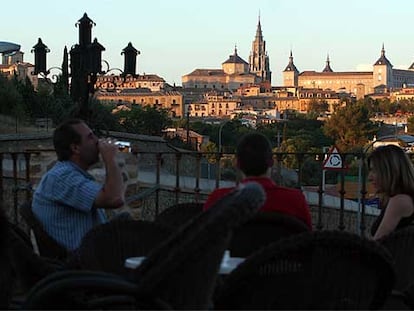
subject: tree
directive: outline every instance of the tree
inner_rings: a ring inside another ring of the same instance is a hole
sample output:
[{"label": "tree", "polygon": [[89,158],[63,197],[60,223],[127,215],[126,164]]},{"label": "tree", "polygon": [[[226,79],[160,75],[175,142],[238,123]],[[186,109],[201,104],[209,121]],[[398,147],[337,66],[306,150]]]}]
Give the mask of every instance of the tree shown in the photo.
[{"label": "tree", "polygon": [[326,121],[323,129],[325,134],[333,139],[342,152],[347,152],[357,150],[363,147],[366,143],[376,132],[376,128],[373,122],[370,121],[369,116],[369,112],[365,105],[358,103],[353,103],[339,109]]},{"label": "tree", "polygon": [[118,117],[120,118],[121,124],[124,130],[128,132],[141,134],[148,135],[158,136],[162,136],[162,131],[166,128],[172,125],[172,121],[168,115],[168,111],[165,109],[159,109],[147,105],[147,106],[142,107],[138,105],[132,105],[131,110],[129,111],[124,110],[117,113]]}]

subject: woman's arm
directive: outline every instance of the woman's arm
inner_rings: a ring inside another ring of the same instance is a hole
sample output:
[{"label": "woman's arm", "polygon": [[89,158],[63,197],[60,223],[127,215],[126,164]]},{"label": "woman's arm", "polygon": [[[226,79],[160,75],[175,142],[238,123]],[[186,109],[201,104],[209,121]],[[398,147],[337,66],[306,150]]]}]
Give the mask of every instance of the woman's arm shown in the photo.
[{"label": "woman's arm", "polygon": [[394,231],[401,219],[402,218],[411,216],[414,212],[414,205],[413,201],[411,197],[405,194],[399,194],[390,198],[384,214],[384,216],[373,238],[376,240],[384,236],[389,234]]}]

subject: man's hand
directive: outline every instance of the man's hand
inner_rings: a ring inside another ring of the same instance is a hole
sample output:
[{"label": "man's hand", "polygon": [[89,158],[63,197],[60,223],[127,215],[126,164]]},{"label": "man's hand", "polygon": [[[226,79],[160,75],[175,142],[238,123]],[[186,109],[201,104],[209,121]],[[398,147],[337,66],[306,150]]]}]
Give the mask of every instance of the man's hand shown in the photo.
[{"label": "man's hand", "polygon": [[102,208],[116,208],[121,207],[124,203],[124,195],[125,189],[120,167],[118,165],[116,161],[116,155],[119,151],[118,150],[118,146],[115,144],[116,140],[108,138],[99,140],[98,147],[105,165],[106,175],[105,182],[102,189],[95,200],[95,206]]},{"label": "man's hand", "polygon": [[104,162],[107,163],[114,160],[116,155],[118,151],[118,146],[114,143],[117,141],[109,138],[104,138],[106,139],[100,139],[98,142],[98,148]]}]

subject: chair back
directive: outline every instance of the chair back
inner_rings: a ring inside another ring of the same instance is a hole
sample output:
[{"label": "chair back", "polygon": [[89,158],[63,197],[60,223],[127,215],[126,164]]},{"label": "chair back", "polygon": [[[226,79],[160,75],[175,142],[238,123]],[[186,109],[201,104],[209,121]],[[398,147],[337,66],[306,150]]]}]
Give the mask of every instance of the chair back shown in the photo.
[{"label": "chair back", "polygon": [[90,230],[83,238],[77,252],[77,258],[78,264],[81,269],[102,271],[122,275],[126,275],[128,272],[124,265],[125,259],[130,257],[147,256],[150,251],[170,236],[172,231],[167,227],[151,222],[147,221],[124,219],[117,219],[104,224],[99,225]]},{"label": "chair back", "polygon": [[193,218],[200,214],[203,210],[203,203],[189,202],[185,202],[187,203],[182,203],[176,204],[164,210],[155,218],[155,222],[174,228],[176,228],[181,226],[188,221]]},{"label": "chair back", "polygon": [[33,232],[35,237],[40,255],[44,257],[50,257],[48,258],[63,260],[67,258],[68,252],[65,247],[61,245],[47,233],[43,227],[42,223],[37,219],[32,210],[31,201],[26,201],[20,206],[19,211],[20,214],[28,226]]},{"label": "chair back", "polygon": [[229,249],[232,257],[247,257],[261,248],[279,240],[293,235],[311,231],[305,223],[294,217],[289,215],[277,212],[264,212],[260,211],[244,224],[234,229]]},{"label": "chair back", "polygon": [[249,219],[263,205],[265,198],[265,193],[261,186],[256,183],[250,183],[230,193],[215,203],[211,208],[195,217],[176,230],[174,234],[151,252],[147,258],[133,273],[133,277],[144,296],[152,296],[159,300],[164,301],[174,309],[205,309],[210,308],[216,280],[224,252],[228,246],[233,228]]},{"label": "chair back", "polygon": [[414,282],[414,226],[409,226],[396,231],[395,231],[379,240],[380,243],[390,252],[393,257],[394,265],[396,273],[396,280],[395,289],[400,290],[404,290],[408,286]]},{"label": "chair back", "polygon": [[333,231],[321,231],[301,234],[281,240],[266,247],[253,254],[226,278],[222,287],[216,298],[215,305],[216,309],[260,309],[264,310],[277,309],[377,309],[381,307],[392,288],[394,280],[394,274],[390,255],[384,248],[374,241],[369,240],[350,233]]},{"label": "chair back", "polygon": [[22,310],[110,310],[133,309],[155,309],[156,305],[141,305],[137,303],[137,286],[134,284],[116,275],[97,271],[77,270],[67,270],[65,271],[59,271],[46,277],[39,282],[27,293],[26,298],[22,306]]}]

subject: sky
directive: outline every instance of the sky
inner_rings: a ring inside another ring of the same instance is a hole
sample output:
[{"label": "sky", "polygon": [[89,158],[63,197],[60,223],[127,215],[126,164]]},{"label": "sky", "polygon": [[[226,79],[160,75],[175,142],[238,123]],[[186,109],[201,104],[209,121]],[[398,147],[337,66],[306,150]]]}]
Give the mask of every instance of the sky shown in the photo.
[{"label": "sky", "polygon": [[40,36],[51,51],[47,57],[47,67],[61,66],[64,45],[70,47],[78,42],[78,29],[75,25],[85,12],[97,24],[92,29],[92,39],[96,37],[106,49],[102,55],[112,68],[123,68],[124,59],[120,52],[131,42],[140,52],[137,62],[137,74],[157,74],[171,84],[181,85],[181,77],[197,69],[221,69],[221,65],[233,53],[236,45],[239,56],[248,61],[257,26],[259,15],[272,73],[272,85],[282,85],[282,72],[288,63],[290,51],[292,50],[295,64],[299,71],[311,70],[322,71],[329,53],[332,70],[340,71],[372,70],[372,65],[379,57],[383,43],[388,58],[395,68],[407,69],[414,61],[414,28],[412,22],[412,13],[414,9],[414,1],[402,0],[212,0],[205,1],[195,0],[69,0],[20,0],[15,3],[11,1],[2,3],[2,17],[0,21],[0,40],[19,44],[24,53],[24,61],[34,63],[34,54],[30,52]]}]

